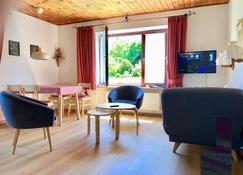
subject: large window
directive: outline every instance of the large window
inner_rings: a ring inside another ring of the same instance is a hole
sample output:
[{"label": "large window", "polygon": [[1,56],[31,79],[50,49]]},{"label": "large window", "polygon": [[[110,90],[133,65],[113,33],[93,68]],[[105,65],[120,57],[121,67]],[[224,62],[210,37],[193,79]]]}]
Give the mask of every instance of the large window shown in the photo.
[{"label": "large window", "polygon": [[141,75],[142,69],[141,65],[142,45],[141,35],[130,35],[128,36],[115,36],[109,37],[109,83],[111,84],[128,83],[132,83],[141,84]]},{"label": "large window", "polygon": [[166,42],[165,44],[166,38],[166,34],[164,33],[155,33],[153,34],[146,34],[145,37],[146,37],[145,42],[145,65],[145,83],[154,84],[164,84],[165,78],[165,61],[166,53],[165,55],[166,46]]},{"label": "large window", "polygon": [[[107,35],[107,43],[104,42],[104,33],[97,34],[96,54],[97,60],[97,77],[99,84],[103,83],[106,77],[106,82],[109,82],[109,85],[122,84],[154,85],[163,85],[165,82],[165,68],[166,46],[166,30],[164,25],[159,27],[149,28],[142,28],[132,29],[117,31],[110,31]],[[105,53],[105,44],[109,47]],[[108,57],[105,56],[104,53],[108,54]],[[109,58],[105,60],[104,58]]]}]

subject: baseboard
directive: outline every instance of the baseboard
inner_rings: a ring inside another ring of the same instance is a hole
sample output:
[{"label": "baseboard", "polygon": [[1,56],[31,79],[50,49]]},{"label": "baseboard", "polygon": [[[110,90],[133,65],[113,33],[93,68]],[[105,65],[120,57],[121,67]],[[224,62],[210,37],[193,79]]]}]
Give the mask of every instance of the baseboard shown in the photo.
[{"label": "baseboard", "polygon": [[[162,115],[163,114],[159,111],[145,110],[140,110],[139,113],[139,115],[150,116],[156,116],[157,118],[157,116],[161,117]],[[126,111],[122,111],[122,113],[127,114],[128,114],[132,115],[133,113],[133,111],[128,111],[130,110]]]}]

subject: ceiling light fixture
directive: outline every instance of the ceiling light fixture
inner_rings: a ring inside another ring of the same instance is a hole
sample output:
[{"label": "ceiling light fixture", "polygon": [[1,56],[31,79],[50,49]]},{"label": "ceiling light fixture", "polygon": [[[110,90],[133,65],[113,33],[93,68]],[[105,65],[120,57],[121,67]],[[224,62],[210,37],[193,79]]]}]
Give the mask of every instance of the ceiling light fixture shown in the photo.
[{"label": "ceiling light fixture", "polygon": [[37,7],[36,10],[36,11],[39,15],[43,13],[44,11],[45,10],[41,7]]},{"label": "ceiling light fixture", "polygon": [[[47,60],[49,59],[49,55],[42,51],[41,48],[37,48],[39,49],[36,51],[31,55],[32,59],[41,60]],[[44,12],[44,8],[40,7],[36,7],[35,10],[36,8],[36,12],[38,15],[38,16],[40,20],[40,15]]]}]

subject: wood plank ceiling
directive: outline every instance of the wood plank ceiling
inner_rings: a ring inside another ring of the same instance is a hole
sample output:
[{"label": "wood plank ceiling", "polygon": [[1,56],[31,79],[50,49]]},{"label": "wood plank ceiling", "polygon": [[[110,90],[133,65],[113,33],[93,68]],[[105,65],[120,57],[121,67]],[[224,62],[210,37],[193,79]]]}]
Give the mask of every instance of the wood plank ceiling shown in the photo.
[{"label": "wood plank ceiling", "polygon": [[[19,0],[17,10],[31,16],[36,17],[54,24],[59,25],[75,23],[93,20],[96,20],[109,18],[123,16],[149,13],[167,11],[197,7],[222,4],[229,3],[229,0]],[[35,10],[36,7],[40,7],[44,8],[44,13],[40,15],[37,14]]]}]

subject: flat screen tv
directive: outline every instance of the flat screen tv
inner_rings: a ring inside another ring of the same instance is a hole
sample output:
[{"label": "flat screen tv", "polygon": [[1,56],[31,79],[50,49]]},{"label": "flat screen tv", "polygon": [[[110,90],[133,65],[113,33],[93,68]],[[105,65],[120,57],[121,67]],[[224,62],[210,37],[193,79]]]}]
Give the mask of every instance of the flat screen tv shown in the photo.
[{"label": "flat screen tv", "polygon": [[202,51],[190,52],[180,53],[178,56],[178,72],[182,74],[187,73],[216,73],[216,54],[217,56],[216,50],[212,50],[208,51]]}]

